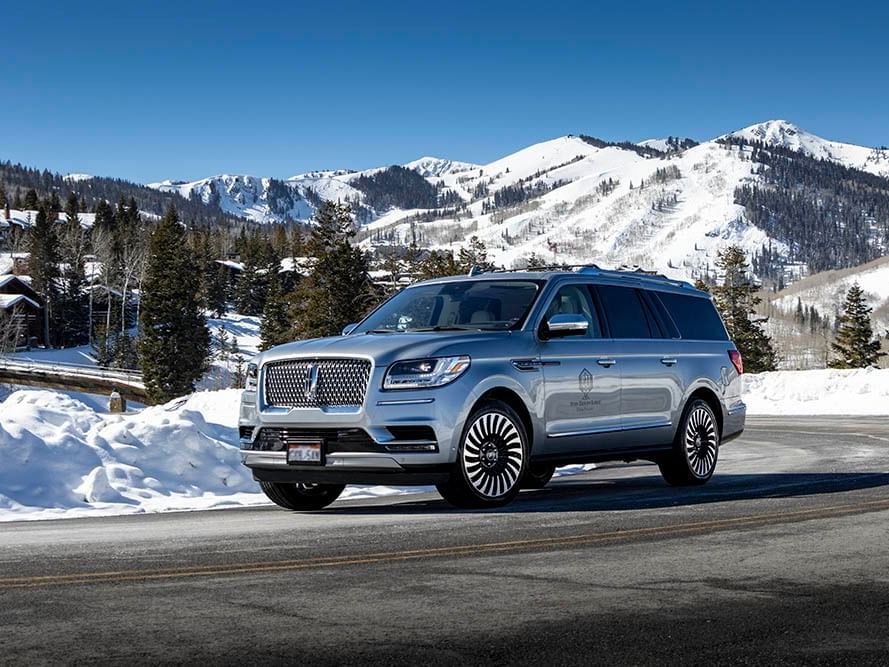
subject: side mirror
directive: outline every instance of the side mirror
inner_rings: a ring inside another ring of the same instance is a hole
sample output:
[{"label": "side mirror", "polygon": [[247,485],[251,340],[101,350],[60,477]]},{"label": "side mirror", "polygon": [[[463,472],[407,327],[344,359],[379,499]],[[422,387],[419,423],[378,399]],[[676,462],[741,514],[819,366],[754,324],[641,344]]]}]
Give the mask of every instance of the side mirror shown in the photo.
[{"label": "side mirror", "polygon": [[346,336],[350,334],[357,328],[358,324],[356,323],[350,323],[343,328],[341,334],[342,336]]},{"label": "side mirror", "polygon": [[587,333],[589,326],[589,322],[583,315],[575,314],[554,314],[545,322],[545,332],[548,338],[564,337],[569,336],[581,336]]}]

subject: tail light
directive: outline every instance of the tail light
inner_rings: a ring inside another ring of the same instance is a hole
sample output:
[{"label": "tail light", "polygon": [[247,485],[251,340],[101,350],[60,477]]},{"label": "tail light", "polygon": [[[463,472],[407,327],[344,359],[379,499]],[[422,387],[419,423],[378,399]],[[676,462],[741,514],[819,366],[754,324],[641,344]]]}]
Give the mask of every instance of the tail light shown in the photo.
[{"label": "tail light", "polygon": [[728,353],[731,362],[739,375],[743,374],[743,363],[741,355],[737,350],[729,350]]}]

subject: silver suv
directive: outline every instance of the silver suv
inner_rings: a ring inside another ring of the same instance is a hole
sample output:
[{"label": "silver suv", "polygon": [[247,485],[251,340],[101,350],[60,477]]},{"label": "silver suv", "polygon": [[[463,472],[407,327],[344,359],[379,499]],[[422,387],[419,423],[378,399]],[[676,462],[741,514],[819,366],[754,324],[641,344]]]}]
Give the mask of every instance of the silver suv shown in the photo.
[{"label": "silver suv", "polygon": [[655,462],[670,485],[702,485],[712,476],[721,444],[743,432],[746,409],[740,394],[741,359],[708,295],[686,283],[644,273],[581,267],[574,271],[498,272],[426,281],[401,290],[340,336],[291,343],[265,351],[249,369],[239,417],[242,458],[272,502],[291,510],[320,509],[337,499],[346,484],[435,485],[444,498],[458,507],[494,507],[510,502],[522,488],[542,488],[561,464],[644,459]]}]

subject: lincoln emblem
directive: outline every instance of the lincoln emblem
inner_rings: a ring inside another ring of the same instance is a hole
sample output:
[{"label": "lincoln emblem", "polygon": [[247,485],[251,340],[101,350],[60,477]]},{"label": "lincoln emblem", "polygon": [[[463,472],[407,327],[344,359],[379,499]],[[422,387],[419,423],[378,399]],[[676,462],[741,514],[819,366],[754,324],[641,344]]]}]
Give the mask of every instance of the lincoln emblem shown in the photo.
[{"label": "lincoln emblem", "polygon": [[317,365],[311,364],[306,368],[305,389],[305,393],[307,398],[312,401],[316,401],[317,399],[319,373]]}]

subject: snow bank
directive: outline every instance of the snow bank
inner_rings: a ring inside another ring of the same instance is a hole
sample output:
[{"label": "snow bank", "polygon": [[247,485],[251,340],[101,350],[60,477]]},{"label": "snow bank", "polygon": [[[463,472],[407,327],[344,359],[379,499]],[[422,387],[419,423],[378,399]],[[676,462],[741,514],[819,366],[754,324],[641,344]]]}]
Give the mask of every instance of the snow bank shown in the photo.
[{"label": "snow bank", "polygon": [[149,407],[135,414],[107,415],[61,392],[24,390],[11,393],[0,406],[0,520],[192,509],[266,502],[248,471],[240,465],[236,431],[231,423],[238,413],[238,390],[203,393],[162,406]]},{"label": "snow bank", "polygon": [[[104,414],[100,401],[82,400],[93,397],[46,390],[22,390],[0,393],[0,521],[60,518],[216,508],[270,504],[247,469],[241,465],[238,449],[237,420],[240,390],[207,391],[124,415]],[[435,491],[433,487],[356,486],[347,488],[340,498],[357,499]]]},{"label": "snow bank", "polygon": [[743,375],[744,400],[748,407],[749,415],[889,415],[889,369],[871,369],[783,371]]}]

